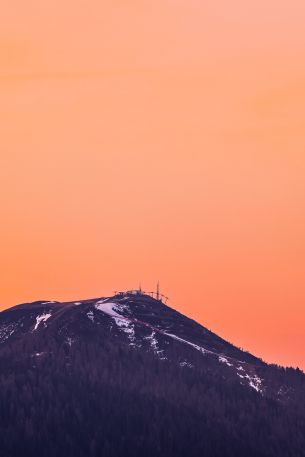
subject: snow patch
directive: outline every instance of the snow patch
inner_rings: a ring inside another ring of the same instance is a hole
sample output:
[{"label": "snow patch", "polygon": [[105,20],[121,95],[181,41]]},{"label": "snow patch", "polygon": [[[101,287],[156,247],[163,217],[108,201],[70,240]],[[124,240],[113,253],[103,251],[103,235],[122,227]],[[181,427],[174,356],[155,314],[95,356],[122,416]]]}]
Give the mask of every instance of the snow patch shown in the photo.
[{"label": "snow patch", "polygon": [[69,346],[71,347],[73,342],[74,342],[74,339],[70,337],[68,337],[66,341]]},{"label": "snow patch", "polygon": [[252,377],[248,375],[246,376],[249,380],[249,385],[253,388],[258,392],[262,392],[262,388],[261,383],[262,385],[262,379],[255,375]]},{"label": "snow patch", "polygon": [[87,316],[93,323],[94,321],[94,316],[93,311],[89,311],[87,314]]},{"label": "snow patch", "polygon": [[180,362],[180,366],[182,367],[186,367],[193,368],[193,365],[190,363],[186,361],[182,361],[184,362]]},{"label": "snow patch", "polygon": [[111,316],[112,317],[116,317],[122,319],[128,319],[123,316],[116,311],[122,311],[127,308],[126,307],[125,305],[118,304],[114,302],[105,302],[105,300],[100,300],[95,304],[95,308]]},{"label": "snow patch", "polygon": [[81,305],[83,303],[81,302],[74,302],[74,305],[77,306]]},{"label": "snow patch", "polygon": [[150,343],[150,345],[154,353],[160,356],[161,355],[162,355],[164,351],[159,349],[158,344],[158,342],[155,336],[156,336],[156,332],[153,330],[151,334],[151,335],[144,337],[144,339],[149,341]]},{"label": "snow patch", "polygon": [[114,317],[116,324],[121,330],[127,334],[130,341],[132,346],[134,344],[135,336],[134,325],[127,320],[125,319]]},{"label": "snow patch", "polygon": [[211,353],[211,351],[209,351],[204,348],[200,346],[183,339],[173,334],[172,334],[165,332],[164,331],[164,335],[168,336],[176,340],[191,346],[195,348],[197,350],[204,354],[207,353]]},{"label": "snow patch", "polygon": [[0,328],[0,342],[3,342],[11,336],[12,336],[15,331],[16,331],[17,327],[16,323],[11,323],[7,325],[2,325]]},{"label": "snow patch", "polygon": [[237,373],[238,376],[243,379],[247,379],[248,382],[250,387],[254,388],[256,391],[261,393],[263,392],[262,385],[262,379],[260,378],[256,375],[251,376],[248,374],[242,375],[239,373]]},{"label": "snow patch", "polygon": [[158,343],[155,337],[156,333],[155,331],[152,331],[152,334],[144,338],[145,339],[150,341],[150,344],[152,348],[154,351],[158,351]]},{"label": "snow patch", "polygon": [[44,323],[51,317],[51,313],[46,313],[41,315],[40,315],[36,317],[36,325],[35,323],[34,331],[37,330],[38,327],[41,322],[45,322]]},{"label": "snow patch", "polygon": [[113,302],[107,302],[104,300],[100,300],[95,304],[95,308],[99,310],[112,317],[119,328],[128,335],[129,340],[131,341],[131,345],[134,345],[135,335],[134,324],[127,318],[118,313],[118,311],[123,311],[129,309],[127,305],[120,304]]},{"label": "snow patch", "polygon": [[219,362],[224,363],[229,366],[233,366],[233,364],[229,362],[227,358],[223,356],[219,356]]}]

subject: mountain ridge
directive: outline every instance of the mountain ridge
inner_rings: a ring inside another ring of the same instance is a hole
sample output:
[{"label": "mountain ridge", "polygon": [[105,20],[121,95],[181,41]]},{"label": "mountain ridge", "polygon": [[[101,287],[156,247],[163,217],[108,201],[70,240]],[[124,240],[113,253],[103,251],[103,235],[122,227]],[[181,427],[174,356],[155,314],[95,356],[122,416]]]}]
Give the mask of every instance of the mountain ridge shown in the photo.
[{"label": "mountain ridge", "polygon": [[[12,457],[41,455],[47,457],[54,455],[106,457],[151,455],[177,457],[205,455],[209,457],[300,457],[305,455],[305,375],[299,370],[271,365],[231,344],[192,319],[185,316],[161,301],[140,291],[128,292],[110,296],[70,302],[38,301],[17,305],[2,311],[0,315],[0,431],[11,436],[9,440],[0,437],[0,457]],[[38,445],[32,442],[35,430],[38,430]],[[109,423],[121,436],[114,436]],[[48,435],[47,448],[42,447]],[[56,430],[59,422],[63,430]],[[53,430],[51,439],[48,431]],[[17,442],[23,443],[19,449]]]},{"label": "mountain ridge", "polygon": [[[18,337],[18,325],[14,328],[10,325],[5,333],[5,324],[1,324],[2,318],[26,309],[35,320],[28,322],[27,333],[42,329],[47,329],[53,322],[54,318],[59,319],[77,307],[81,307],[77,311],[83,318],[84,314],[94,324],[94,318],[98,318],[97,311],[107,316],[105,326],[115,323],[122,337],[127,334],[130,346],[136,346],[137,333],[140,333],[139,338],[152,339],[151,344],[158,346],[157,340],[161,338],[168,344],[169,339],[181,345],[186,345],[200,352],[205,356],[218,358],[218,362],[234,369],[242,384],[245,379],[250,386],[258,391],[263,392],[261,386],[263,381],[255,372],[255,368],[266,367],[276,367],[276,365],[265,362],[261,359],[235,346],[217,335],[192,319],[171,308],[160,300],[140,291],[133,291],[112,295],[114,296],[62,302],[58,301],[36,301],[17,305],[0,312],[0,342],[4,342],[7,338]],[[250,373],[243,367],[246,363],[250,369]],[[159,354],[166,351],[163,343],[163,348],[159,350]],[[150,330],[153,334],[147,335],[145,330]],[[175,325],[171,321],[174,317],[177,321]],[[38,310],[40,314],[33,316]],[[71,335],[67,335],[71,342]],[[192,363],[185,361],[185,365]],[[171,329],[173,324],[176,330]]]}]

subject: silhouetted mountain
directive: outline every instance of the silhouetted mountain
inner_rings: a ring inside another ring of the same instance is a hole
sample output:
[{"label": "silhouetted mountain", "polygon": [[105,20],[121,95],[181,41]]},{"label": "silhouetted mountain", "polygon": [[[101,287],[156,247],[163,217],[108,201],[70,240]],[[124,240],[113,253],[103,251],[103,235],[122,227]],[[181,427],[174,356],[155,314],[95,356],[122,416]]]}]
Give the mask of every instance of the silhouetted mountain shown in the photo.
[{"label": "silhouetted mountain", "polygon": [[148,295],[138,292],[128,292],[109,297],[66,303],[42,301],[15,306],[0,313],[0,457],[90,457],[159,457],[200,457],[301,457],[305,455],[305,376],[300,370],[269,365],[252,355],[239,349],[197,323]]}]

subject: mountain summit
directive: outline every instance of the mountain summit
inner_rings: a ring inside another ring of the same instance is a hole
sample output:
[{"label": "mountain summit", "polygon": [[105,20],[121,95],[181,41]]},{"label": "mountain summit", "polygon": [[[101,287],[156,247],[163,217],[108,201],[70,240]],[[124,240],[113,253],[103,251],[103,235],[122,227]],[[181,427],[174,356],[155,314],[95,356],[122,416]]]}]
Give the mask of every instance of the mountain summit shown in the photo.
[{"label": "mountain summit", "polygon": [[40,301],[18,305],[0,313],[0,360],[1,364],[0,423],[0,456],[10,457],[24,456],[116,456],[180,456],[289,457],[305,456],[305,376],[300,370],[286,369],[265,363],[260,359],[234,346],[199,324],[166,305],[159,297],[155,298],[140,291],[117,292],[114,296],[71,302]]}]

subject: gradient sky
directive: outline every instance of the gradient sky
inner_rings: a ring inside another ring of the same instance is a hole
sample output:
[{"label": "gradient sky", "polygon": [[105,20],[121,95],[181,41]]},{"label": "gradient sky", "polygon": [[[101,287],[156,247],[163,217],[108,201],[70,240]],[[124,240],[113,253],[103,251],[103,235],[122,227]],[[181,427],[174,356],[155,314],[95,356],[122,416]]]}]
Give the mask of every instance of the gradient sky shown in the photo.
[{"label": "gradient sky", "polygon": [[17,303],[42,299],[80,299],[110,294],[115,290],[136,287],[141,280],[144,289],[151,290],[159,278],[163,292],[170,296],[172,305],[234,343],[272,362],[305,368],[305,134],[305,0],[231,0],[26,0],[11,0],[1,5],[0,28],[0,166],[1,210],[0,305],[2,309]]}]

